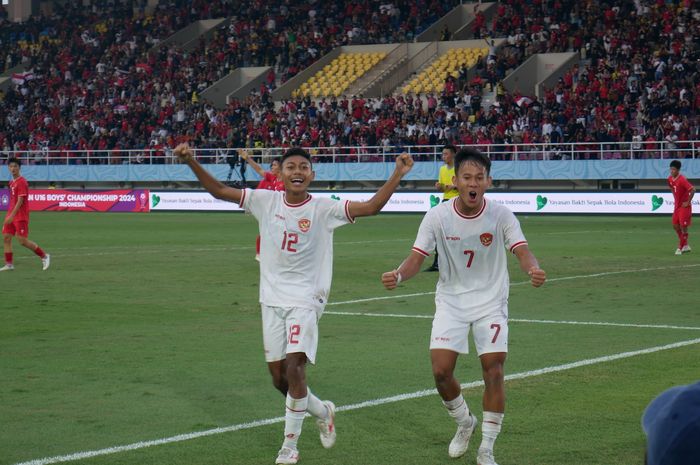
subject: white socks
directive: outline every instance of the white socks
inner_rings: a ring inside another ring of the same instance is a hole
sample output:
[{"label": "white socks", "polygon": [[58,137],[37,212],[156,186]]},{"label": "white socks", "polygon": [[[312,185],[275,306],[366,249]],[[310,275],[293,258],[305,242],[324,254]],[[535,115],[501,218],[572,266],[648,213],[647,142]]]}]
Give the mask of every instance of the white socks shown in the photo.
[{"label": "white socks", "polygon": [[489,412],[485,411],[483,414],[482,431],[482,441],[479,449],[493,450],[494,443],[501,430],[501,427],[504,415],[503,413]]},{"label": "white socks", "polygon": [[447,409],[450,416],[454,418],[458,425],[463,426],[471,425],[471,419],[469,410],[466,402],[461,393],[458,397],[450,401],[443,401],[443,403]]},{"label": "white socks", "polygon": [[288,393],[286,398],[285,421],[285,428],[284,432],[285,436],[283,447],[288,447],[293,449],[297,449],[297,442],[301,432],[304,418],[307,412],[317,418],[324,420],[328,419],[329,412],[324,403],[310,391],[307,386],[307,396],[300,399],[294,399]]},{"label": "white socks", "polygon": [[287,393],[286,403],[285,426],[284,432],[285,436],[283,447],[287,447],[293,449],[297,449],[297,444],[301,431],[304,418],[307,411],[309,397],[308,395],[300,399],[294,399]]},{"label": "white socks", "polygon": [[309,413],[313,416],[322,420],[328,419],[329,414],[328,410],[323,402],[311,392],[311,391],[307,386],[307,391],[308,405],[307,409]]}]

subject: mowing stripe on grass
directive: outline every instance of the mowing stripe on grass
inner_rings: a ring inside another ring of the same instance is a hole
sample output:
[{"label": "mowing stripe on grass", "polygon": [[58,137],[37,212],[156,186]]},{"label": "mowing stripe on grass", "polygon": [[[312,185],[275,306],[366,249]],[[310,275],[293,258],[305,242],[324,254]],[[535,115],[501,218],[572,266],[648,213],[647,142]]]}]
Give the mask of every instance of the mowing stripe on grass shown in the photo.
[{"label": "mowing stripe on grass", "polygon": [[[142,254],[148,253],[153,254],[162,254],[168,252],[208,252],[253,250],[255,246],[251,245],[243,246],[221,246],[215,247],[193,248],[185,246],[157,245],[131,246],[105,247],[90,247],[62,248],[52,249],[48,252],[55,258],[94,256],[121,255],[137,253]],[[409,241],[409,238],[392,238],[394,239],[359,241],[337,241],[333,245],[355,245],[404,241]],[[94,252],[71,254],[55,253],[55,251],[65,250],[74,251],[80,249],[105,249],[107,248],[120,251]],[[35,259],[32,255],[17,257],[15,259]]]},{"label": "mowing stripe on grass", "polygon": [[[700,327],[688,326],[667,325],[663,324],[642,324],[626,323],[604,322],[576,321],[554,320],[520,319],[509,318],[509,322],[524,323],[556,324],[571,325],[607,326],[616,327],[645,328],[654,329],[694,330],[700,330]],[[401,318],[428,319],[433,319],[434,315],[406,314],[401,314],[361,312],[338,312],[330,311],[323,314],[343,316],[357,316],[378,317]]]},{"label": "mowing stripe on grass", "polygon": [[[254,428],[283,422],[285,417],[277,417],[179,435],[165,438],[96,450],[79,452],[67,455],[50,457],[17,463],[14,465],[46,465],[89,458],[142,449],[154,446],[178,442],[225,433]],[[625,352],[554,366],[512,374],[505,377],[507,381],[527,378],[602,363],[678,348],[691,345],[700,344],[700,338],[633,351]],[[337,411],[349,411],[430,396],[438,393],[434,388],[383,398],[371,400],[339,407]],[[482,380],[461,384],[462,389],[477,387],[484,385]]]},{"label": "mowing stripe on grass", "polygon": [[[588,278],[592,278],[613,275],[652,271],[666,270],[682,268],[690,268],[699,267],[700,263],[692,264],[650,268],[645,268],[629,270],[624,270],[596,273],[594,274],[569,276],[547,279],[547,283]],[[327,306],[352,304],[359,303],[383,300],[397,299],[407,297],[423,296],[435,294],[435,291],[426,292],[383,296],[328,303]],[[513,282],[509,285],[516,286],[530,284],[530,281]]]}]

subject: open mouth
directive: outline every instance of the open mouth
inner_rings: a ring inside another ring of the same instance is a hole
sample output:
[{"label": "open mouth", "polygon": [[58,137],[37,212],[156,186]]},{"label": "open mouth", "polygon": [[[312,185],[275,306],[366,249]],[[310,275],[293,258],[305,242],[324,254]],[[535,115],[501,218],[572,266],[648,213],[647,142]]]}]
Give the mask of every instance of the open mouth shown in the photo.
[{"label": "open mouth", "polygon": [[303,179],[301,178],[292,178],[291,180],[292,184],[297,185],[302,185],[303,183]]},{"label": "open mouth", "polygon": [[477,196],[477,193],[475,191],[471,191],[468,193],[470,201],[471,200],[476,200]]}]

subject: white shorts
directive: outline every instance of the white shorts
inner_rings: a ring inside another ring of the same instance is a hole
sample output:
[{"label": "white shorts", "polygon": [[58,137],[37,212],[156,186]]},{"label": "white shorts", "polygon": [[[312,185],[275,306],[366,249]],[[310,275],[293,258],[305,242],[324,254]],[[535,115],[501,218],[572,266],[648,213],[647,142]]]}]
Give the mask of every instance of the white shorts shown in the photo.
[{"label": "white shorts", "polygon": [[438,308],[436,312],[432,327],[430,349],[445,349],[464,354],[469,353],[468,335],[471,326],[473,333],[473,338],[478,356],[487,353],[508,352],[508,319],[505,312],[494,312],[475,321],[467,321],[456,312]]},{"label": "white shorts", "polygon": [[315,363],[318,341],[318,323],[319,315],[315,310],[297,307],[270,307],[262,304],[263,341],[266,361],[271,362],[285,359],[287,353],[305,353],[311,364]]}]

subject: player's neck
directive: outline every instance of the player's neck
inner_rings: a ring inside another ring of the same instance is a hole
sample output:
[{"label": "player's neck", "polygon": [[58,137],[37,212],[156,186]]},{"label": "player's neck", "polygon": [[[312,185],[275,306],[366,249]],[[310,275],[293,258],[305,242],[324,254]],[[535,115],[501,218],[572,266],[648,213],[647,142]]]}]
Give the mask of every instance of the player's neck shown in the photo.
[{"label": "player's neck", "polygon": [[15,176],[15,174],[11,175],[13,176],[13,180],[16,180],[20,178],[21,177],[21,173],[17,173]]},{"label": "player's neck", "polygon": [[473,216],[480,212],[484,205],[485,200],[483,197],[480,203],[476,207],[472,208],[467,205],[462,201],[461,197],[457,196],[455,200],[458,212],[464,216]]},{"label": "player's neck", "polygon": [[285,191],[285,199],[288,204],[293,205],[301,204],[309,197],[309,193],[307,191],[296,193]]}]

